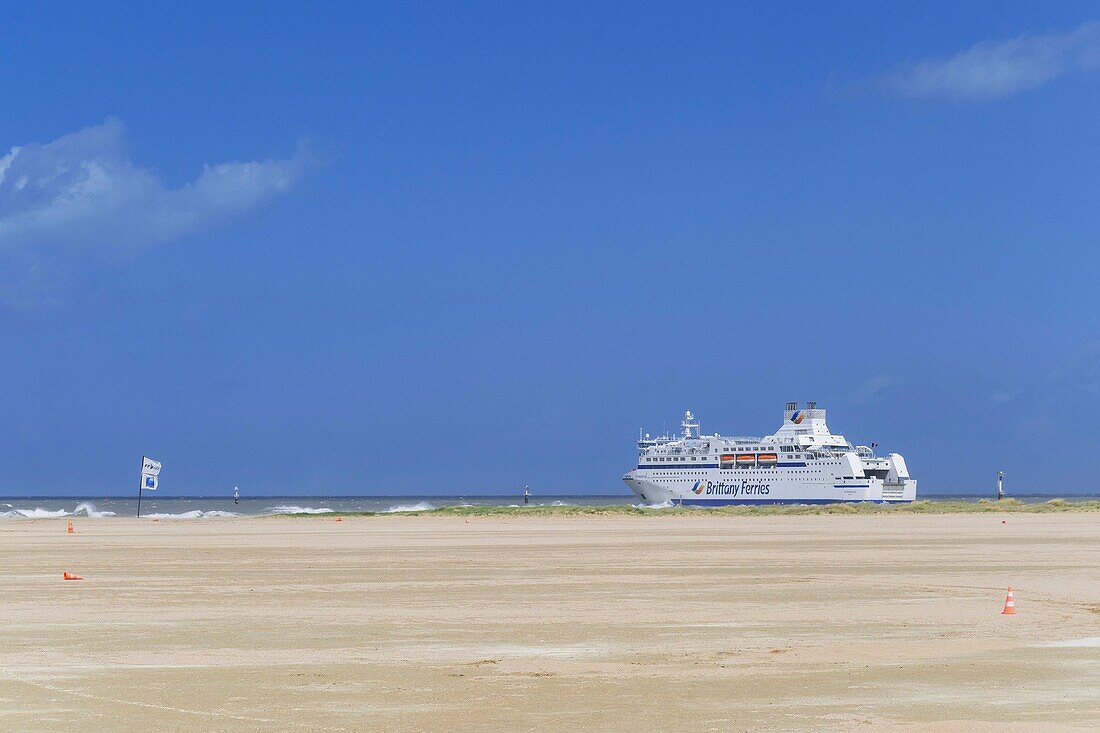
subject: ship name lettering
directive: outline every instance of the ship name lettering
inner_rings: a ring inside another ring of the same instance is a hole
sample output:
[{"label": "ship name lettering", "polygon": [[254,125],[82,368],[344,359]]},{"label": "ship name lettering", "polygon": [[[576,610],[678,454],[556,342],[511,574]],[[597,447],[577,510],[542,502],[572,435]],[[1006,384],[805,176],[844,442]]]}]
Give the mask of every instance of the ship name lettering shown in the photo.
[{"label": "ship name lettering", "polygon": [[765,483],[752,483],[746,479],[740,482],[712,481],[706,481],[705,494],[719,496],[753,496],[770,494],[770,485]]}]

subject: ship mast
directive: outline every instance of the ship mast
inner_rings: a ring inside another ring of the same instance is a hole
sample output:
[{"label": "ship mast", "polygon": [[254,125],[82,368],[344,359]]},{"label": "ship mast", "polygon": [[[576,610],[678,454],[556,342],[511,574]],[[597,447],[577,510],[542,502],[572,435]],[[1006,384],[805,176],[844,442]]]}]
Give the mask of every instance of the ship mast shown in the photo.
[{"label": "ship mast", "polygon": [[[687,409],[682,424],[682,434],[683,438],[688,439],[699,436],[699,423],[694,417],[691,411]],[[693,429],[695,432],[694,437],[692,433]]]}]

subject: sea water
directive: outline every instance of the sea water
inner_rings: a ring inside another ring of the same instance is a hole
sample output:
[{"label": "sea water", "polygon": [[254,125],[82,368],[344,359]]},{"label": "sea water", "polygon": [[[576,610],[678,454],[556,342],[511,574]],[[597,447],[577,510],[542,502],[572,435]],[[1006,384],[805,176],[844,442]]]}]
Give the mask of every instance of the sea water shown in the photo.
[{"label": "sea water", "polygon": [[[141,517],[172,519],[191,519],[273,515],[309,515],[339,512],[411,512],[424,511],[446,506],[524,506],[523,496],[381,496],[339,497],[308,496],[241,497],[238,504],[230,497],[151,497],[145,494],[141,501]],[[137,498],[102,497],[90,500],[86,498],[0,497],[0,518],[56,518],[70,516],[104,517],[137,515]],[[612,495],[555,495],[531,497],[528,506],[567,505],[581,506],[628,505],[637,503],[637,498],[629,494]]]},{"label": "sea water", "polygon": [[[488,506],[523,507],[523,495],[383,496],[349,496],[335,497],[313,496],[242,497],[237,504],[231,496],[209,497],[177,497],[144,495],[141,502],[141,517],[175,519],[214,519],[244,516],[285,515],[310,515],[340,512],[418,512],[448,506]],[[99,517],[134,517],[137,512],[137,497],[108,497],[91,498],[85,497],[0,497],[0,518],[56,518],[76,516]],[[589,494],[531,496],[528,506],[578,506],[639,505],[635,495],[623,493],[610,495]],[[1100,494],[1019,494],[1010,498],[1025,502],[1042,503],[1058,496],[1071,501],[1098,500]],[[921,499],[974,501],[989,497],[983,494],[941,494],[920,496]]]}]

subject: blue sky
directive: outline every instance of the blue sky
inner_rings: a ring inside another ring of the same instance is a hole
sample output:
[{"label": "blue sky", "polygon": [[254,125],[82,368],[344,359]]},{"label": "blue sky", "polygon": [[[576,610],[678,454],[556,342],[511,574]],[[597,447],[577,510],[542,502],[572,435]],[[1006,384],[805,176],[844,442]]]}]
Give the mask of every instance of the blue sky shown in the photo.
[{"label": "blue sky", "polygon": [[164,461],[163,493],[370,493],[563,492],[623,492],[638,430],[672,428],[690,407],[710,432],[762,433],[778,427],[784,401],[814,399],[829,409],[833,430],[905,455],[923,492],[987,490],[1001,468],[1014,490],[1100,490],[1100,454],[1088,429],[1100,406],[1100,313],[1095,296],[1100,265],[1100,15],[1091,4],[920,3],[906,9],[893,4],[643,4],[313,5],[193,3],[176,9],[106,4],[12,6],[0,51],[0,329],[4,406],[0,429],[0,494],[122,494],[132,491],[143,451]]}]

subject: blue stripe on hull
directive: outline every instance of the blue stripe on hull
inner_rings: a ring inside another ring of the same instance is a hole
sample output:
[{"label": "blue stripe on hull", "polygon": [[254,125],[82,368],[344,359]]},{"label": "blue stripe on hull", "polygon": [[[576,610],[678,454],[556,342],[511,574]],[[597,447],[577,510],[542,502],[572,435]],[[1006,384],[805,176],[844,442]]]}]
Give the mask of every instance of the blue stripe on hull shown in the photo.
[{"label": "blue stripe on hull", "polygon": [[650,465],[638,465],[637,469],[646,470],[673,470],[696,469],[700,469],[719,468],[718,464],[685,464],[681,465],[662,465],[658,466]]},{"label": "blue stripe on hull", "polygon": [[835,499],[769,499],[765,500],[743,499],[722,499],[710,500],[686,498],[677,503],[687,506],[715,506],[738,505],[796,505],[800,504],[813,505],[848,503],[910,503],[912,500],[856,500],[839,498]]}]

